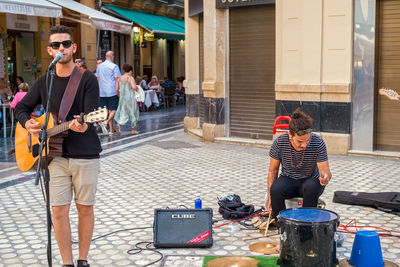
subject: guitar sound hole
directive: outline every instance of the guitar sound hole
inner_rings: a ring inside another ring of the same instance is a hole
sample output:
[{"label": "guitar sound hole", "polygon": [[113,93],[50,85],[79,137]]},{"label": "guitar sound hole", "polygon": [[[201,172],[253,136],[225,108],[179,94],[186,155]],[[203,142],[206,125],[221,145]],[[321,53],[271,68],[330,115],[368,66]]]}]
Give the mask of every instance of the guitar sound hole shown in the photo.
[{"label": "guitar sound hole", "polygon": [[39,146],[40,148],[39,144],[34,144],[36,145],[33,145],[32,149],[32,153],[33,157],[37,157],[39,154]]}]

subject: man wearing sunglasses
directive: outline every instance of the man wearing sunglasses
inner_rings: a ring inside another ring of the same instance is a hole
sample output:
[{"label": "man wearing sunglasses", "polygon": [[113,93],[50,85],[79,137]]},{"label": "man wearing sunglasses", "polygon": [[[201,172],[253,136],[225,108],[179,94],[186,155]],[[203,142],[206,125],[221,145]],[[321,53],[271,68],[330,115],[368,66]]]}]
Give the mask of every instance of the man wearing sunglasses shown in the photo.
[{"label": "man wearing sunglasses", "polygon": [[76,58],[74,61],[75,65],[80,68],[82,65],[82,60],[80,58]]},{"label": "man wearing sunglasses", "polygon": [[85,59],[83,58],[76,58],[74,62],[75,62],[75,64],[77,67],[82,69],[84,70],[88,69],[86,68]]},{"label": "man wearing sunglasses", "polygon": [[[285,204],[285,199],[299,197],[303,197],[303,207],[317,207],[319,197],[323,192],[325,187],[329,182],[332,176],[329,167],[327,152],[325,144],[321,137],[313,133],[311,129],[313,121],[311,117],[303,112],[298,108],[291,116],[291,120],[289,123],[289,132],[278,137],[274,142],[269,153],[270,157],[270,161],[267,181],[268,189],[268,200],[267,209],[272,211],[272,215],[275,219],[281,210],[286,209]],[[282,165],[281,173],[278,179],[279,166]]]},{"label": "man wearing sunglasses", "polygon": [[[74,266],[72,251],[71,232],[69,217],[70,206],[73,195],[78,213],[79,255],[77,263],[78,267],[89,266],[87,259],[94,226],[94,213],[93,209],[98,177],[100,169],[99,154],[101,150],[101,145],[94,126],[86,123],[79,123],[76,116],[82,112],[86,114],[98,108],[99,100],[99,89],[96,77],[90,71],[85,71],[79,83],[73,103],[66,118],[70,122],[67,136],[62,139],[62,156],[54,158],[49,165],[50,177],[50,201],[52,208],[54,229],[63,264],[68,267]],[[71,30],[65,26],[55,26],[50,29],[47,51],[52,58],[60,51],[64,56],[57,63],[50,103],[50,112],[58,113],[63,95],[75,67],[73,56],[77,49],[77,45],[73,42]],[[30,91],[16,106],[16,117],[31,135],[38,137],[40,129],[40,124],[30,118],[30,114],[39,103],[46,106],[47,98],[46,73],[34,83]]]}]

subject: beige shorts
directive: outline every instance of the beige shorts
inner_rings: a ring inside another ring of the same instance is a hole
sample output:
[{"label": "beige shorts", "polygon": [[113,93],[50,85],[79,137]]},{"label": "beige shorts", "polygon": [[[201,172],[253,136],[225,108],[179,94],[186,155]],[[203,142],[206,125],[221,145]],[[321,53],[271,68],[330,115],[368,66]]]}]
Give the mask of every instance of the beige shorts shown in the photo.
[{"label": "beige shorts", "polygon": [[75,197],[75,202],[78,204],[90,206],[95,204],[95,196],[97,188],[97,182],[100,171],[100,159],[78,159],[57,157],[49,164],[50,180],[50,202],[52,206],[58,206],[70,204],[74,193]]}]

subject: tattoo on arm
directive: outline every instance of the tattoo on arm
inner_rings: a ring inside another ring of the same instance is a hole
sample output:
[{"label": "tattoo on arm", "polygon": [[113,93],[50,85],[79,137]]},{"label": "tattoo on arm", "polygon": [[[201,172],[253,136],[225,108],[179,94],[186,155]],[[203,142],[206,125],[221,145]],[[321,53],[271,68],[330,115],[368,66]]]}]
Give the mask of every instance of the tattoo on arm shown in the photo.
[{"label": "tattoo on arm", "polygon": [[270,171],[268,172],[267,183],[268,189],[272,186],[273,182],[277,179],[278,175],[278,171]]}]

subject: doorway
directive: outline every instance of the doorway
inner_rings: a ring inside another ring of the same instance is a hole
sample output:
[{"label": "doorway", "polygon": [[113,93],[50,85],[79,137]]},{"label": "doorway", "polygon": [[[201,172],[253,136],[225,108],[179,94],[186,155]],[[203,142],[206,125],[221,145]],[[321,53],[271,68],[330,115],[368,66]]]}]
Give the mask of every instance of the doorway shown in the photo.
[{"label": "doorway", "polygon": [[230,136],[254,139],[272,139],[272,132],[275,115],[275,91],[274,87],[275,81],[275,5],[258,5],[260,6],[243,7],[230,10],[230,103]]},{"label": "doorway", "polygon": [[167,40],[167,75],[169,79],[173,81],[175,80],[174,73],[174,41],[172,40]]},{"label": "doorway", "polygon": [[34,33],[32,32],[8,31],[7,45],[8,47],[8,71],[10,84],[14,94],[19,91],[16,84],[16,77],[20,76],[31,86],[34,82],[36,78],[35,74],[36,72],[36,63],[35,50]]}]

